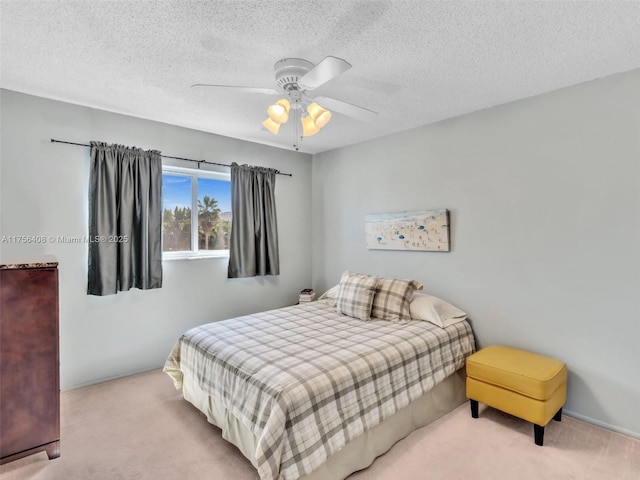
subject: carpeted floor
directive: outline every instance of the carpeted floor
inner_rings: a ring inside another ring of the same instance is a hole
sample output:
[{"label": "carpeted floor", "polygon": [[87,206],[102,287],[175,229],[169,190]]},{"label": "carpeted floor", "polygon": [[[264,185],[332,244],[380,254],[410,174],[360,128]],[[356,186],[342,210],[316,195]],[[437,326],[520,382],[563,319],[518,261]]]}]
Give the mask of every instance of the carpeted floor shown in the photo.
[{"label": "carpeted floor", "polygon": [[[214,427],[177,392],[168,376],[158,370],[102,384],[62,393],[61,457],[50,462],[44,452],[0,466],[0,479],[7,480],[257,480],[257,473],[237,449],[222,439],[220,430]],[[537,447],[533,442],[532,425],[491,409],[481,407],[479,419],[472,419],[466,402],[448,415],[413,433],[396,445],[367,469],[353,474],[348,480],[455,480],[460,479],[489,480],[557,480],[568,479],[591,480],[638,480],[640,476],[640,440],[629,438],[565,416],[561,423],[551,422],[545,431],[545,447]]]}]

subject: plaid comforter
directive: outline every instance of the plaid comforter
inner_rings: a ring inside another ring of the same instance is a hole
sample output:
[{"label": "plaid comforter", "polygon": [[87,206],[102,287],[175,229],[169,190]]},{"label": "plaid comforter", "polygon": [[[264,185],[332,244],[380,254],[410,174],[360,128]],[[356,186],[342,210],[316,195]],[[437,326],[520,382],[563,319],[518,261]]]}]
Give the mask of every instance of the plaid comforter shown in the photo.
[{"label": "plaid comforter", "polygon": [[474,338],[470,325],[465,321],[442,329],[422,320],[399,324],[381,320],[367,322],[339,314],[331,300],[323,300],[207,324],[188,330],[176,344],[165,366],[165,371],[176,370],[198,379],[201,388],[239,420],[258,440],[254,463],[262,480],[291,480],[310,473],[336,451],[425,393],[464,365],[465,358],[474,351]]}]

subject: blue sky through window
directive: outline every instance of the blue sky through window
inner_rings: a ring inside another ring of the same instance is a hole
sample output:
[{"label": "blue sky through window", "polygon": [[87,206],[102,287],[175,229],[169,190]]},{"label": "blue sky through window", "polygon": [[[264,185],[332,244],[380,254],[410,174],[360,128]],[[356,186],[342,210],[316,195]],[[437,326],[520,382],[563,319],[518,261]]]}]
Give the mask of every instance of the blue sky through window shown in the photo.
[{"label": "blue sky through window", "polygon": [[[191,177],[178,175],[163,174],[163,208],[173,210],[176,206],[181,207],[191,207]],[[216,199],[221,212],[227,212],[231,211],[230,189],[230,181],[219,180],[208,178],[198,178],[198,198],[201,199],[206,195]]]}]

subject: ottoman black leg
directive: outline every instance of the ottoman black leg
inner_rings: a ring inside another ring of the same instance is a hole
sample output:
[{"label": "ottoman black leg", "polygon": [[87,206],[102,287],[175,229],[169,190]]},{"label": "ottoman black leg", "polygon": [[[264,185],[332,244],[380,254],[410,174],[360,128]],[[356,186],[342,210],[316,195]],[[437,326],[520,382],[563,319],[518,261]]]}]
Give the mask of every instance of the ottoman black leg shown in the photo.
[{"label": "ottoman black leg", "polygon": [[555,415],[554,414],[553,420],[560,422],[561,422],[562,418],[562,406]]},{"label": "ottoman black leg", "polygon": [[478,401],[471,399],[470,400],[471,414],[473,418],[478,418],[478,410],[479,406]]},{"label": "ottoman black leg", "polygon": [[540,425],[534,424],[534,432],[535,444],[539,446],[543,446],[544,430],[545,427]]}]

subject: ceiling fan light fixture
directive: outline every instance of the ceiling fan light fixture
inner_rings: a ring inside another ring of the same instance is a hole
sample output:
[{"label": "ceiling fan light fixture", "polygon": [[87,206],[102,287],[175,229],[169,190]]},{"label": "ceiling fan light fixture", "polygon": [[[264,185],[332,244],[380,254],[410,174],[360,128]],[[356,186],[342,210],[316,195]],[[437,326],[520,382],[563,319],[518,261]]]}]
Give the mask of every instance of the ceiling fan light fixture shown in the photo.
[{"label": "ceiling fan light fixture", "polygon": [[[279,100],[267,108],[268,118],[262,122],[263,127],[275,135],[279,134],[280,126],[288,122],[290,113],[293,118],[291,127],[284,129],[293,131],[293,147],[298,151],[299,143],[303,136],[313,136],[331,120],[332,112],[316,103],[307,92],[312,91],[332,80],[351,68],[351,64],[343,59],[332,56],[327,56],[315,65],[307,60],[296,58],[284,58],[276,62],[274,66],[275,79],[278,89],[232,85],[209,84],[197,83],[191,87],[213,87],[228,91],[237,91],[282,96]],[[377,118],[377,112],[329,97],[319,96],[318,101],[341,114],[365,121],[370,121]],[[306,106],[307,116],[302,118]],[[302,135],[299,129],[302,125]]]},{"label": "ceiling fan light fixture", "polygon": [[307,110],[310,116],[313,117],[315,125],[319,128],[323,128],[330,120],[332,115],[330,111],[321,107],[318,103],[314,102],[308,106]]},{"label": "ceiling fan light fixture", "polygon": [[279,99],[276,103],[269,106],[268,109],[268,114],[271,120],[276,123],[281,124],[286,123],[288,119],[288,115],[290,108],[290,103],[285,99]]},{"label": "ceiling fan light fixture", "polygon": [[303,136],[306,137],[314,135],[320,131],[320,128],[316,124],[313,117],[309,115],[300,119],[301,121],[303,129]]},{"label": "ceiling fan light fixture", "polygon": [[270,118],[268,118],[262,122],[262,125],[273,134],[277,136],[280,126],[280,124],[274,121]]}]

